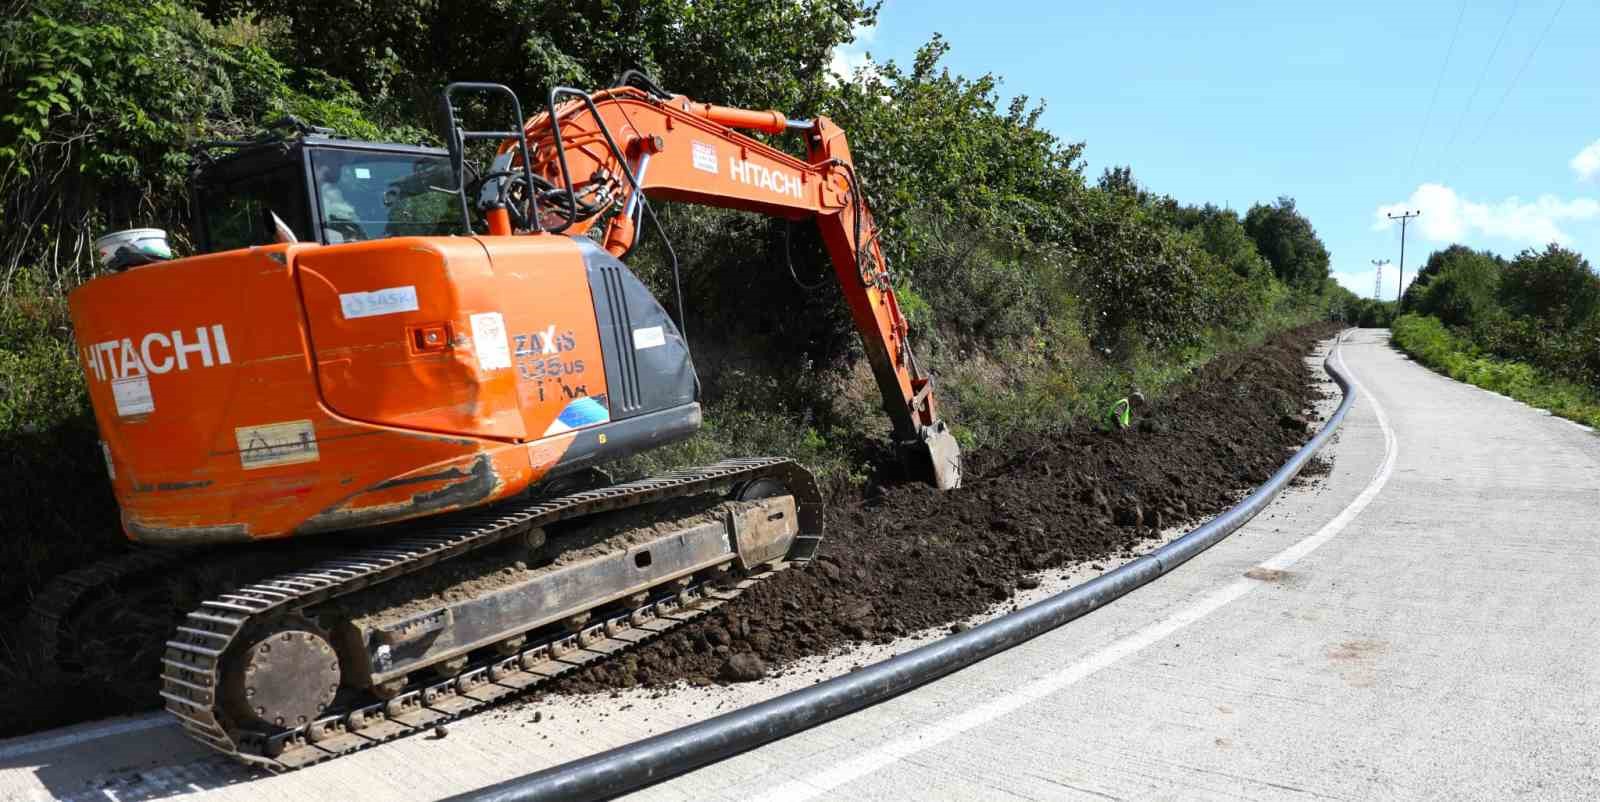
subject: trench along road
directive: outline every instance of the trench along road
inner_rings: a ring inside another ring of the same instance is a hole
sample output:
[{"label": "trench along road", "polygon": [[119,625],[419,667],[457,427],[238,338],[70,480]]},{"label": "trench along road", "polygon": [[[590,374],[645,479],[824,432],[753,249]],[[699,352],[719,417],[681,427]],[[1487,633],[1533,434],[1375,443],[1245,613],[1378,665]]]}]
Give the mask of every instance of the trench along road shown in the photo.
[{"label": "trench along road", "polygon": [[[1600,782],[1600,514],[1600,437],[1588,429],[1431,373],[1388,347],[1386,331],[1352,333],[1341,351],[1362,395],[1327,451],[1333,471],[1314,483],[1291,488],[1243,530],[1161,580],[1059,630],[886,703],[648,789],[638,798],[663,800],[1253,798],[1592,798]],[[452,725],[445,738],[412,737],[294,773],[267,777],[204,754],[158,716],[117,719],[0,742],[0,799],[164,799],[190,795],[219,799],[426,799],[468,791],[754,702],[877,657],[871,650],[811,664],[768,681],[722,689],[685,689],[653,700],[647,692],[501,708]],[[1043,592],[1083,580],[1081,573],[1052,579]]]}]

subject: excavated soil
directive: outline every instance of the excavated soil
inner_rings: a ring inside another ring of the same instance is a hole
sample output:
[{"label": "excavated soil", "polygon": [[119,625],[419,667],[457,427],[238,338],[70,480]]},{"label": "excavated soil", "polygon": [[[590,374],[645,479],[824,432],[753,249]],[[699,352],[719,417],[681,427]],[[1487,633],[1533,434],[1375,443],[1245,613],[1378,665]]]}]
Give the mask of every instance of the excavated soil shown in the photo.
[{"label": "excavated soil", "polygon": [[1309,436],[1308,419],[1319,396],[1304,360],[1315,342],[1333,331],[1318,325],[1286,333],[1257,348],[1213,362],[1193,375],[1179,392],[1154,404],[1128,432],[1076,432],[1048,440],[1021,438],[1008,447],[968,454],[964,487],[944,494],[913,483],[888,487],[861,503],[831,508],[821,557],[807,568],[782,572],[694,624],[624,657],[577,673],[555,685],[553,692],[589,693],[628,687],[748,680],[800,657],[828,653],[861,642],[886,643],[898,637],[959,621],[1009,599],[1018,583],[1044,569],[1125,555],[1165,527],[1195,522],[1232,504],[1242,493],[1267,479]]}]

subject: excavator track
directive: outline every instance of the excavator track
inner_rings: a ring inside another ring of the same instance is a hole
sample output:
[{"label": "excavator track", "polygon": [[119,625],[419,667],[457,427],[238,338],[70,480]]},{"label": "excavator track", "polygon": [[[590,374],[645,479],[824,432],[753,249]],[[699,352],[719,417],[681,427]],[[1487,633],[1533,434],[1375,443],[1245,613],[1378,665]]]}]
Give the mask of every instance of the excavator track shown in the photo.
[{"label": "excavator track", "polygon": [[[305,569],[247,585],[203,602],[177,627],[162,658],[161,695],[167,708],[193,739],[242,762],[276,771],[303,767],[437,725],[591,663],[603,660],[696,618],[798,560],[810,559],[821,536],[821,497],[811,474],[792,460],[778,458],[739,459],[511,507],[505,506],[461,515],[445,523]],[[528,642],[518,652],[480,658],[450,677],[412,684],[385,701],[338,702],[313,721],[268,731],[233,723],[222,698],[230,652],[249,634],[328,600],[377,585],[500,542],[533,529],[594,514],[707,492],[724,485],[749,483],[774,479],[796,499],[802,527],[788,558],[734,582],[710,581],[657,587],[647,600],[568,632]]]},{"label": "excavator track", "polygon": [[85,598],[100,590],[129,578],[165,569],[190,555],[192,550],[138,550],[94,563],[55,577],[33,601],[26,624],[32,636],[34,653],[38,656],[40,665],[51,671],[56,669],[62,654],[61,642],[62,626]]}]

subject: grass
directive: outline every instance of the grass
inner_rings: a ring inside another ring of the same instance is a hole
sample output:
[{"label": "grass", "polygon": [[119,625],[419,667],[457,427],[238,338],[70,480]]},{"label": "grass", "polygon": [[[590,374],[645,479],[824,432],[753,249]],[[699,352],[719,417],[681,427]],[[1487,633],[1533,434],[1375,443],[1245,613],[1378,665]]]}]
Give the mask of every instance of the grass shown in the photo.
[{"label": "grass", "polygon": [[65,301],[57,294],[18,285],[0,299],[0,473],[0,564],[5,565],[5,580],[0,583],[0,604],[10,603],[49,576],[71,568],[122,544],[117,514],[70,334]]},{"label": "grass", "polygon": [[1165,396],[1193,372],[1218,357],[1252,348],[1276,333],[1319,319],[1314,311],[1283,302],[1262,315],[1246,330],[1213,329],[1187,348],[1165,352],[1135,351],[1115,360],[1095,352],[1078,327],[1069,323],[1011,343],[992,355],[976,354],[941,359],[935,366],[953,429],[964,448],[1000,447],[1018,435],[1059,433],[1075,426],[1105,428],[1111,426],[1109,410],[1116,401],[1138,391],[1152,402]]},{"label": "grass", "polygon": [[1587,425],[1600,427],[1600,391],[1559,378],[1524,362],[1500,359],[1482,354],[1468,341],[1454,335],[1436,318],[1415,314],[1407,314],[1395,320],[1391,326],[1395,345],[1421,363],[1451,378],[1506,395],[1530,405]]},{"label": "grass", "polygon": [[[942,413],[965,451],[1005,446],[1020,436],[1049,436],[1077,428],[1109,428],[1111,404],[1137,390],[1153,402],[1174,391],[1195,370],[1217,358],[1252,348],[1276,333],[1317,320],[1315,311],[1286,304],[1276,307],[1245,331],[1212,330],[1196,344],[1176,352],[1135,352],[1114,360],[1096,352],[1075,323],[1065,322],[989,351],[958,348],[947,334],[929,357]],[[795,396],[783,389],[798,380],[778,370],[758,367],[730,375],[725,371],[707,383],[716,388],[705,403],[705,425],[694,438],[629,460],[620,465],[619,476],[640,476],[665,469],[737,456],[788,455],[810,468],[829,497],[853,494],[878,476],[890,426],[871,375],[863,361],[852,374],[820,379],[814,376],[799,379],[815,386],[801,395],[823,397],[821,414],[804,412],[775,400]]]}]

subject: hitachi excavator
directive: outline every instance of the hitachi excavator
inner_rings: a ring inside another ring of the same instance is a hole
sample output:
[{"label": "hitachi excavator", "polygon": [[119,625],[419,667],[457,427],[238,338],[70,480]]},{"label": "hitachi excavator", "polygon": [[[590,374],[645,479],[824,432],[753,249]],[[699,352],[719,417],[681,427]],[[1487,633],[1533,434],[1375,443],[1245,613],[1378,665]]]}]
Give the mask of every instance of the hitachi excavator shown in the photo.
[{"label": "hitachi excavator", "polygon": [[[816,222],[880,387],[896,444],[915,473],[942,489],[960,484],[960,451],[937,411],[929,376],[918,366],[844,133],[830,121],[709,105],[667,92],[637,73],[599,93],[554,88],[542,113],[525,120],[518,98],[500,84],[451,84],[442,95],[446,149],[351,141],[322,129],[232,147],[203,161],[194,181],[198,255],[127,268],[88,281],[69,298],[80,354],[126,536],[143,546],[130,556],[70,573],[35,601],[40,647],[63,654],[95,589],[185,573],[207,589],[159,649],[160,698],[193,739],[241,761],[280,770],[302,766],[435,725],[657,636],[815,553],[822,535],[822,500],[811,473],[786,458],[735,459],[617,485],[597,466],[690,436],[701,424],[698,381],[678,325],[620,259],[634,247],[654,199],[703,204]],[[465,99],[508,107],[515,120],[503,130],[471,130],[461,122]],[[799,135],[807,155],[799,159],[740,131]],[[105,659],[79,647],[74,662]]]}]

